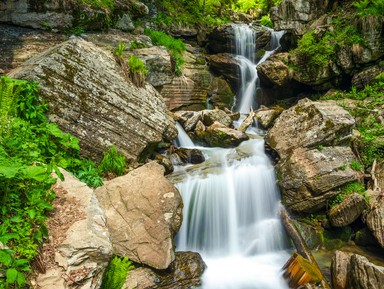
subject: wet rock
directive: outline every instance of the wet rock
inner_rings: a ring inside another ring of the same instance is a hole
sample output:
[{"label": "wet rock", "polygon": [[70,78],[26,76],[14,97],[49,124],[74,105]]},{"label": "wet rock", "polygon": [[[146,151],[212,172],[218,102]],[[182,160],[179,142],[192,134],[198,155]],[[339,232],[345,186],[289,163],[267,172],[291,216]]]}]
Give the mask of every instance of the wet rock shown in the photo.
[{"label": "wet rock", "polygon": [[157,289],[166,289],[177,288],[182,289],[193,288],[201,284],[201,277],[206,267],[204,262],[199,254],[194,252],[176,252],[176,257],[174,261],[167,270],[163,271],[155,270],[157,271],[142,267],[130,271],[125,283],[124,288],[131,289],[144,289],[148,288]]},{"label": "wet rock", "polygon": [[352,132],[355,122],[351,115],[345,110],[339,106],[333,101],[318,101],[314,102],[307,99],[303,99],[298,102],[298,104],[282,112],[275,122],[273,127],[269,131],[266,137],[266,141],[272,148],[276,150],[280,157],[285,157],[293,150],[298,147],[314,147],[319,144],[324,145],[336,144],[345,142],[352,137]]},{"label": "wet rock", "polygon": [[345,45],[342,46],[337,48],[336,52],[337,56],[336,59],[338,65],[340,66],[344,73],[349,73],[354,69],[355,65],[353,57],[353,52],[351,46]]},{"label": "wet rock", "polygon": [[224,53],[209,56],[209,67],[214,73],[218,75],[222,75],[225,79],[231,86],[234,91],[236,91],[240,81],[239,77],[240,73],[240,64],[239,60],[235,59],[232,54]]},{"label": "wet rock", "polygon": [[282,110],[283,109],[273,108],[270,109],[264,106],[263,106],[255,112],[255,117],[258,123],[262,125],[265,129],[268,129],[273,126],[274,122],[279,115],[281,114]]},{"label": "wet rock", "polygon": [[202,120],[202,114],[201,112],[187,111],[177,111],[179,112],[175,112],[176,119],[178,120],[183,127],[186,132],[189,132],[194,130],[198,122]]},{"label": "wet rock", "polygon": [[233,104],[235,94],[225,79],[219,77],[215,77],[211,83],[208,89],[207,94],[208,99],[209,97],[209,101],[214,107],[225,108],[230,108]]},{"label": "wet rock", "polygon": [[329,219],[332,226],[337,227],[343,227],[349,225],[355,221],[362,213],[367,207],[367,203],[364,197],[357,193],[353,193],[345,198],[341,203],[334,207],[329,211]]},{"label": "wet rock", "polygon": [[275,85],[278,87],[283,87],[289,85],[292,79],[293,72],[291,72],[288,65],[283,61],[288,59],[288,53],[281,53],[271,57],[259,65],[257,66],[257,70],[263,82],[268,84],[271,86]]},{"label": "wet rock", "polygon": [[340,251],[337,250],[332,258],[331,268],[332,282],[334,289],[346,289],[347,279],[348,273],[348,269],[351,257],[353,254]]},{"label": "wet rock", "polygon": [[[181,165],[190,163],[191,164],[198,164],[204,162],[205,160],[204,154],[199,150],[197,149],[177,148],[175,148],[171,156],[170,155],[171,160],[175,160],[174,164],[177,165]],[[178,157],[173,157],[174,154],[178,155],[176,156]]]},{"label": "wet rock", "polygon": [[311,0],[307,1],[301,0],[283,0],[281,4],[271,9],[271,19],[274,25],[274,30],[289,30],[293,31],[297,35],[302,35],[306,33],[312,21],[316,19],[324,13],[326,12],[328,7],[332,2],[328,0]]},{"label": "wet rock", "polygon": [[216,122],[218,122],[227,127],[231,126],[232,122],[231,118],[229,117],[225,111],[218,109],[215,109],[211,110],[205,110],[201,112],[202,114],[202,121],[205,126],[209,126]]},{"label": "wet rock", "polygon": [[284,202],[289,209],[300,212],[312,212],[324,207],[327,201],[338,194],[336,189],[345,184],[356,180],[361,177],[359,173],[351,169],[348,165],[353,161],[358,161],[349,147],[326,147],[321,150],[313,149],[298,148],[293,151],[291,155],[278,165],[279,184],[283,191],[283,198]]},{"label": "wet rock", "polygon": [[166,269],[174,260],[175,256],[173,239],[181,224],[182,216],[182,200],[178,191],[164,176],[164,168],[155,162],[151,162],[123,176],[119,177],[107,182],[95,191],[101,205],[105,213],[114,249],[115,254],[122,256],[126,256],[130,259],[141,264],[145,264],[157,269]]},{"label": "wet rock", "polygon": [[49,243],[44,245],[43,249],[44,259],[44,265],[47,269],[46,273],[37,275],[35,280],[39,287],[43,289],[49,289],[54,288],[65,289],[72,288],[74,281],[80,289],[94,289],[99,288],[102,276],[107,266],[113,255],[112,244],[103,212],[93,190],[64,170],[61,170],[65,178],[65,181],[58,180],[54,188],[56,196],[53,213],[48,221],[49,235]]},{"label": "wet rock", "polygon": [[382,248],[384,248],[384,200],[379,200],[381,201],[376,202],[367,215],[366,220],[368,227],[379,243]]},{"label": "wet rock", "polygon": [[356,245],[363,246],[379,246],[379,245],[375,238],[369,229],[369,228],[366,227],[356,232],[355,238],[354,242],[355,240]]},{"label": "wet rock", "polygon": [[384,267],[377,266],[369,262],[367,258],[356,254],[353,254],[350,259],[349,271],[347,279],[347,284],[346,288],[351,289],[381,289],[384,282]]},{"label": "wet rock", "polygon": [[199,138],[210,146],[215,147],[217,146],[226,148],[229,147],[235,147],[244,141],[250,139],[246,134],[234,129],[229,128],[225,126],[218,122],[214,122],[210,127],[206,127],[200,120],[196,126],[195,132],[198,138]]},{"label": "wet rock", "polygon": [[165,171],[165,175],[167,175],[173,172],[174,170],[173,164],[169,158],[158,153],[156,153],[154,157],[154,160],[158,163],[164,167]]},{"label": "wet rock", "polygon": [[74,38],[55,47],[29,60],[9,74],[11,77],[39,82],[39,94],[47,103],[49,107],[49,117],[52,122],[56,122],[63,131],[68,132],[80,139],[83,154],[94,159],[101,159],[106,148],[113,144],[124,153],[129,161],[135,161],[149,148],[164,140],[170,141],[178,134],[173,119],[169,116],[161,95],[151,86],[147,85],[143,88],[138,88],[128,79],[124,77],[121,67],[117,64],[111,53],[97,47],[93,44],[79,38]]}]

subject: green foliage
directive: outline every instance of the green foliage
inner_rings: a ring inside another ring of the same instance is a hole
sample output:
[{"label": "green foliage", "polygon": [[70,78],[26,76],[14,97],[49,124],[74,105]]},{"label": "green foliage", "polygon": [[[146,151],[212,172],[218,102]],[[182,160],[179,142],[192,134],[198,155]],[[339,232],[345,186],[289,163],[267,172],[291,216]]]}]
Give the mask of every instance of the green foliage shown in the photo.
[{"label": "green foliage", "polygon": [[83,160],[78,159],[80,160],[74,159],[76,160],[73,160],[70,168],[69,169],[79,180],[87,184],[88,186],[96,188],[103,185],[103,177],[102,179],[101,174],[99,171],[96,167],[94,162],[90,160],[87,159]]},{"label": "green foliage", "polygon": [[352,168],[354,170],[358,171],[362,171],[362,172],[364,171],[364,167],[360,162],[356,161],[352,161],[349,165],[351,169]]},{"label": "green foliage", "polygon": [[124,173],[124,169],[126,168],[126,159],[125,155],[117,151],[116,147],[115,146],[111,146],[105,154],[104,152],[104,156],[98,168],[99,171],[105,175],[107,175],[111,173],[115,175],[120,176]]},{"label": "green foliage", "polygon": [[272,28],[273,26],[273,24],[270,18],[269,14],[267,15],[262,16],[260,20],[260,24],[265,26],[268,27]]},{"label": "green foliage", "polygon": [[140,49],[142,48],[146,48],[147,46],[146,44],[135,40],[131,42],[130,43],[130,50]]},{"label": "green foliage", "polygon": [[113,10],[115,6],[115,1],[113,0],[77,0],[77,2],[90,5],[93,8],[100,8]]},{"label": "green foliage", "polygon": [[182,66],[185,61],[183,57],[182,58],[182,53],[186,50],[186,46],[182,40],[173,38],[173,37],[163,32],[149,29],[145,29],[145,34],[150,37],[154,45],[165,46],[169,50],[174,61],[174,70],[177,75],[181,75]]},{"label": "green foliage", "polygon": [[132,56],[130,56],[128,60],[129,74],[131,79],[135,85],[139,87],[143,87],[145,84],[145,77],[148,72],[143,61],[133,54]]},{"label": "green foliage", "polygon": [[366,190],[364,185],[358,182],[353,182],[345,185],[340,189],[340,193],[328,203],[331,207],[335,206],[345,200],[345,198],[349,195],[353,193],[357,193],[363,195],[367,200]]},{"label": "green foliage", "polygon": [[359,1],[355,1],[353,4],[357,11],[357,14],[361,16],[370,15],[384,15],[384,1],[382,0],[363,0]]},{"label": "green foliage", "polygon": [[103,277],[102,283],[100,288],[103,289],[121,289],[124,284],[130,270],[134,269],[134,266],[133,266],[131,261],[126,257],[122,259],[118,257],[114,257],[111,261]]},{"label": "green foliage", "polygon": [[[55,196],[51,188],[56,181],[51,174],[53,169],[61,179],[63,177],[58,166],[72,170],[78,167],[85,166],[79,156],[80,147],[77,139],[70,135],[62,132],[56,124],[49,123],[45,114],[48,108],[43,101],[39,100],[37,84],[25,81],[12,79],[4,76],[0,78],[0,107],[2,111],[0,137],[0,241],[3,245],[7,245],[10,249],[0,249],[0,272],[5,274],[6,278],[0,280],[0,288],[12,286],[16,288],[21,288],[25,282],[25,275],[30,269],[29,265],[38,253],[38,249],[47,235],[47,229],[45,225],[47,212],[52,209],[52,202]],[[86,173],[82,173],[84,178],[89,177]]]},{"label": "green foliage", "polygon": [[77,26],[75,28],[74,26],[71,30],[71,33],[77,36],[78,36],[82,35],[85,31],[84,28]]},{"label": "green foliage", "polygon": [[114,55],[119,56],[121,57],[123,53],[126,49],[127,47],[123,42],[119,42],[113,52]]},{"label": "green foliage", "polygon": [[239,12],[248,13],[252,10],[261,10],[265,13],[269,12],[272,7],[279,5],[282,1],[283,0],[237,0],[233,5],[234,10]]}]

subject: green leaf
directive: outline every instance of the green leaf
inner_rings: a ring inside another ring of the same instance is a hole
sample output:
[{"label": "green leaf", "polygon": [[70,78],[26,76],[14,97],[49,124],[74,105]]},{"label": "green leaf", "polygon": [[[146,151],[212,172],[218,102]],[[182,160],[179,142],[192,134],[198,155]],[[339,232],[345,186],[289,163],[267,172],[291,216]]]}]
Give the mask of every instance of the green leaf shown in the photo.
[{"label": "green leaf", "polygon": [[11,268],[6,271],[6,278],[7,278],[6,280],[8,284],[13,284],[16,280],[18,276],[18,271],[16,269],[12,268]]},{"label": "green leaf", "polygon": [[26,283],[26,279],[24,274],[20,272],[18,272],[17,279],[17,284],[20,286],[24,285]]},{"label": "green leaf", "polygon": [[11,234],[7,234],[0,236],[0,242],[4,245],[6,245],[9,240],[14,239],[18,239],[19,237],[19,235],[14,233],[9,233]]},{"label": "green leaf", "polygon": [[63,181],[65,180],[63,179],[65,179],[63,174],[61,172],[59,168],[54,164],[53,165],[53,169],[57,175],[60,180]]},{"label": "green leaf", "polygon": [[38,166],[29,166],[24,168],[24,177],[27,179],[33,179],[40,182],[45,181],[43,180],[47,179],[47,172],[46,167]]},{"label": "green leaf", "polygon": [[33,219],[34,219],[36,215],[36,211],[32,209],[29,209],[27,212],[30,218]]},{"label": "green leaf", "polygon": [[0,263],[4,265],[5,266],[10,266],[12,262],[12,252],[14,251],[6,250],[0,250]]},{"label": "green leaf", "polygon": [[13,222],[18,223],[22,221],[22,219],[20,215],[18,215],[11,218],[12,223]]}]

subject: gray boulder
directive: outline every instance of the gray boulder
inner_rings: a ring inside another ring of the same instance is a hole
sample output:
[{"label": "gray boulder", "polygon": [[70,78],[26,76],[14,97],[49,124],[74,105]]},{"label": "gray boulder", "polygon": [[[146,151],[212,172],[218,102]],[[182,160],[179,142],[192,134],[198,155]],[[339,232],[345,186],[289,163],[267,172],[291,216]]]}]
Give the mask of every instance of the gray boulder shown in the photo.
[{"label": "gray boulder", "polygon": [[332,226],[337,227],[342,227],[347,226],[354,222],[362,213],[367,207],[367,203],[364,197],[357,193],[353,193],[345,198],[341,203],[332,208],[329,212],[329,219]]},{"label": "gray boulder", "polygon": [[162,98],[158,92],[150,85],[140,88],[136,87],[124,74],[111,53],[97,47],[93,44],[80,38],[75,38],[50,49],[40,55],[29,60],[11,72],[9,76],[16,78],[40,82],[39,93],[49,106],[49,117],[52,122],[56,122],[63,131],[68,132],[80,139],[83,154],[94,159],[101,159],[106,148],[113,144],[124,153],[129,161],[137,161],[145,151],[163,141],[171,141],[177,134],[175,123],[168,113]]},{"label": "gray boulder", "polygon": [[255,112],[255,117],[258,123],[261,125],[266,129],[268,129],[273,126],[274,122],[279,115],[281,114],[282,110],[283,109],[268,108],[264,106],[263,106]]},{"label": "gray boulder", "polygon": [[325,206],[327,201],[338,194],[337,188],[345,184],[356,180],[361,177],[360,173],[353,170],[349,167],[350,163],[357,160],[350,147],[326,147],[321,150],[313,149],[298,148],[293,151],[291,155],[278,164],[279,184],[283,192],[283,200],[288,208],[300,212],[313,212]]},{"label": "gray boulder", "polygon": [[384,280],[384,267],[378,266],[373,264],[366,259],[368,258],[355,254],[351,256],[348,275],[346,288],[351,289],[379,289],[383,288]]},{"label": "gray boulder", "polygon": [[306,147],[304,148],[314,147],[317,145],[333,145],[345,142],[352,137],[352,130],[355,124],[353,117],[345,110],[338,105],[333,101],[312,101],[308,99],[302,99],[294,106],[282,112],[275,122],[273,127],[269,130],[265,140],[281,157],[285,157],[297,147]]},{"label": "gray boulder", "polygon": [[145,264],[157,269],[166,269],[174,261],[175,257],[173,238],[179,229],[182,219],[182,200],[179,192],[164,176],[164,168],[155,162],[151,162],[123,176],[119,177],[105,183],[104,186],[98,188],[95,192],[105,213],[108,227],[110,232],[115,254],[129,257],[129,259],[141,264]]},{"label": "gray boulder", "polygon": [[74,284],[83,289],[95,289],[100,287],[102,275],[113,255],[112,244],[105,220],[105,216],[95,195],[94,191],[78,180],[66,171],[62,170],[65,181],[58,180],[54,188],[56,194],[56,198],[53,204],[54,209],[52,214],[47,222],[47,226],[49,230],[49,242],[43,245],[44,265],[47,273],[37,275],[35,281],[39,288],[46,289],[56,288],[61,289],[73,288]]},{"label": "gray boulder", "polygon": [[350,261],[350,259],[353,254],[340,251],[336,250],[332,258],[331,267],[332,284],[334,288],[335,289],[346,289],[347,280],[348,272],[348,268]]},{"label": "gray boulder", "polygon": [[218,109],[215,109],[211,110],[204,110],[200,113],[202,113],[202,121],[205,126],[209,126],[213,124],[214,122],[218,122],[222,124],[223,125],[228,127],[232,125],[232,121],[230,117],[225,111]]},{"label": "gray boulder", "polygon": [[378,242],[379,242],[380,246],[384,248],[384,200],[379,200],[381,201],[376,202],[372,208],[371,209],[366,218],[367,224],[372,233],[375,237]]}]

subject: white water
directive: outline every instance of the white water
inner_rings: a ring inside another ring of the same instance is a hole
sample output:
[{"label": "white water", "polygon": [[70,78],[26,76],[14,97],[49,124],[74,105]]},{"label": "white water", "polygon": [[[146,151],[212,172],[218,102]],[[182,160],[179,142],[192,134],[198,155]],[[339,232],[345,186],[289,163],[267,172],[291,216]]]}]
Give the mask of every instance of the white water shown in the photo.
[{"label": "white water", "polygon": [[176,122],[176,127],[178,132],[178,136],[177,137],[174,141],[174,145],[177,147],[181,147],[190,148],[195,146],[193,142],[183,128],[180,123]]},{"label": "white water", "polygon": [[[282,279],[280,270],[290,256],[286,250],[289,246],[278,215],[279,205],[279,196],[274,169],[264,151],[264,141],[261,137],[244,142],[236,149],[208,148],[200,148],[206,156],[207,161],[202,165],[192,166],[187,169],[176,168],[184,172],[185,178],[176,185],[179,189],[183,197],[184,205],[182,226],[176,238],[176,250],[181,251],[196,251],[200,253],[207,265],[202,282],[202,289],[288,289],[286,282]],[[247,93],[252,94],[252,101],[240,102],[245,112],[249,112],[255,91],[256,87],[251,80],[257,77],[257,72],[244,84],[242,94],[246,97]],[[254,42],[254,36],[248,34],[248,30],[244,27],[245,32],[239,29],[239,33],[244,41]],[[246,55],[253,45],[245,46],[240,40],[238,52]],[[253,63],[252,56],[247,61],[244,55],[244,63]],[[256,133],[255,129],[249,129],[248,133]],[[256,65],[252,64],[254,74]]]},{"label": "white water", "polygon": [[271,51],[266,51],[262,58],[257,63],[255,62],[256,46],[256,36],[255,31],[245,24],[243,25],[234,25],[237,58],[240,63],[240,80],[241,82],[239,94],[241,99],[238,111],[243,114],[248,114],[251,108],[257,109],[257,103],[256,99],[260,99],[262,95],[262,91],[256,67],[265,61],[270,56],[274,53],[276,49],[280,47],[279,42],[285,31],[274,32],[276,31],[271,30],[271,43],[270,41]]}]

